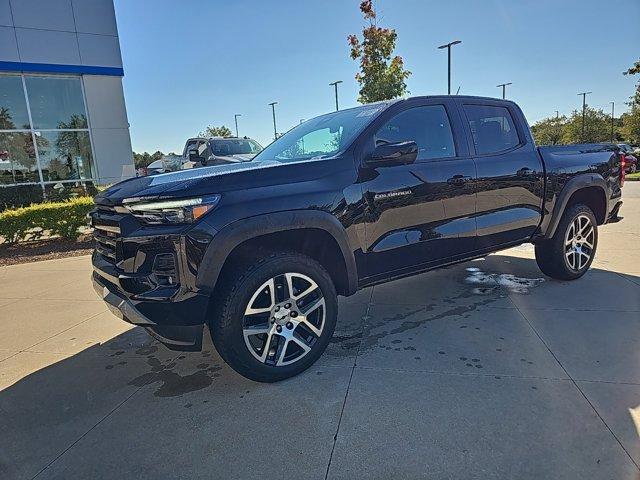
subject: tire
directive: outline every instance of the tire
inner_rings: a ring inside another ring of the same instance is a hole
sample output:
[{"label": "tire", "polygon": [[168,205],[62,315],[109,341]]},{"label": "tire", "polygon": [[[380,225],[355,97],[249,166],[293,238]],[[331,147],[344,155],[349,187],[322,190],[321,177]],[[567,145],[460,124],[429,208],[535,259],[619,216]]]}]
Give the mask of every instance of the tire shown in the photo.
[{"label": "tire", "polygon": [[[549,277],[561,280],[574,280],[584,275],[592,263],[596,253],[598,237],[597,221],[591,209],[584,204],[575,204],[566,209],[552,238],[536,244],[535,249],[536,261],[541,271]],[[581,236],[573,233],[582,231]]]},{"label": "tire", "polygon": [[[214,345],[221,356],[235,371],[247,378],[260,382],[275,382],[297,375],[311,366],[324,352],[334,332],[337,316],[337,296],[331,277],[319,263],[307,256],[291,252],[275,252],[237,266],[236,273],[226,276],[223,281],[227,287],[217,296],[218,307],[209,322]],[[291,288],[294,292],[293,297],[288,293]]]}]

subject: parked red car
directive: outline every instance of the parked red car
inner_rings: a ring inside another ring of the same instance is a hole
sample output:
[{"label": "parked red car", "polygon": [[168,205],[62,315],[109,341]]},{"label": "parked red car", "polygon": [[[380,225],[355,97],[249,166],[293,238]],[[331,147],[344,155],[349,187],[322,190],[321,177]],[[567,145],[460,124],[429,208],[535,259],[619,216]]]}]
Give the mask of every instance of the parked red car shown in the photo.
[{"label": "parked red car", "polygon": [[637,158],[632,154],[633,150],[631,146],[627,144],[618,144],[621,153],[624,153],[625,157],[625,173],[635,173],[637,170]]}]

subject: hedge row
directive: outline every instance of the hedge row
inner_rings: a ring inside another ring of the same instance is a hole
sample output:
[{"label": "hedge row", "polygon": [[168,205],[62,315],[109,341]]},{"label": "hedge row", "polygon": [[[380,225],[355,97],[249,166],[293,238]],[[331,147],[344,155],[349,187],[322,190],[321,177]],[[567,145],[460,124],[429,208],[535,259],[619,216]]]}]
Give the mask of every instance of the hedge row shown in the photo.
[{"label": "hedge row", "polygon": [[71,183],[59,184],[46,184],[44,191],[40,185],[24,185],[0,186],[0,212],[9,209],[28,206],[32,204],[38,204],[46,201],[53,202],[60,202],[65,201],[82,196],[93,196],[97,194],[98,190],[92,182],[79,182],[75,184]]},{"label": "hedge row", "polygon": [[79,229],[88,225],[87,215],[94,207],[93,199],[89,197],[79,197],[68,201],[43,203],[4,211],[0,213],[0,236],[6,242],[13,243],[26,240],[36,240],[44,237],[57,236],[70,239],[76,239],[80,234]]}]

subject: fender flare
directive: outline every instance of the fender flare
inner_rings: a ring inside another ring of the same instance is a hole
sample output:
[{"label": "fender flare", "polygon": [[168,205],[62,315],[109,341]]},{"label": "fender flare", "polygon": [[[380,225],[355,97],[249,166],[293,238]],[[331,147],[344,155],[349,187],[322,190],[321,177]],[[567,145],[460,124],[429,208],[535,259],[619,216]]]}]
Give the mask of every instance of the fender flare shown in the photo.
[{"label": "fender flare", "polygon": [[561,190],[554,204],[553,211],[545,227],[544,220],[541,227],[543,233],[542,238],[549,238],[553,237],[564,212],[572,195],[581,189],[594,187],[601,188],[605,201],[605,217],[608,210],[608,200],[606,183],[604,179],[601,175],[593,173],[587,173],[576,176],[568,181]]},{"label": "fender flare", "polygon": [[316,210],[296,210],[279,212],[240,219],[229,224],[216,233],[208,247],[199,266],[196,283],[199,288],[205,292],[212,293],[223,266],[233,249],[245,241],[259,236],[296,229],[307,229],[311,228],[323,230],[331,235],[339,247],[346,269],[348,295],[356,292],[358,284],[357,268],[353,251],[350,247],[346,231],[336,217],[327,212]]}]

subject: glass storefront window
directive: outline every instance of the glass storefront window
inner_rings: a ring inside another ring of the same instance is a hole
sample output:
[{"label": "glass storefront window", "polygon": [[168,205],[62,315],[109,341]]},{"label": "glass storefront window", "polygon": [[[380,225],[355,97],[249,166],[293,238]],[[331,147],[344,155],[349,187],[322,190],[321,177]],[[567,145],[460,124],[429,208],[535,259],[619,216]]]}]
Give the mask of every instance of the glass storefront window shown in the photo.
[{"label": "glass storefront window", "polygon": [[87,129],[87,122],[80,78],[26,76],[25,80],[33,124],[33,128],[38,129]]},{"label": "glass storefront window", "polygon": [[0,130],[29,129],[30,127],[26,101],[21,76],[0,76]]},{"label": "glass storefront window", "polygon": [[15,132],[0,132],[0,184],[4,185],[11,184],[39,182],[40,180],[38,172],[35,151],[31,133]]},{"label": "glass storefront window", "polygon": [[44,189],[48,183],[69,182],[93,179],[95,172],[81,77],[45,75],[0,74],[0,185],[9,185],[29,183],[41,183]]},{"label": "glass storefront window", "polygon": [[36,141],[43,178],[44,182],[83,179],[92,179],[92,157],[90,141],[88,132],[68,131],[50,132],[36,132]]}]

